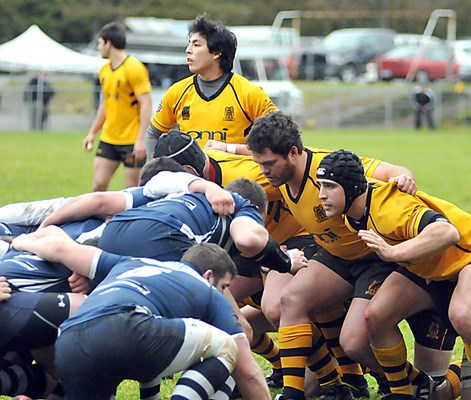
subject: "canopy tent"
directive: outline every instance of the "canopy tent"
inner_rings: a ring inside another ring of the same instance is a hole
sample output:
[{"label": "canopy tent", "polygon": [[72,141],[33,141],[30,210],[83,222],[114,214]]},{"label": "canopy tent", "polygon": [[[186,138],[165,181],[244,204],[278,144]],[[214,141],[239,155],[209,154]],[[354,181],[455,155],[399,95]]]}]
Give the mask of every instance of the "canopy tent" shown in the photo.
[{"label": "canopy tent", "polygon": [[31,25],[27,30],[15,38],[1,45],[0,46],[0,70],[14,72],[23,72],[30,71],[41,72],[82,73],[97,73],[105,61],[101,58],[83,54],[72,50],[64,46],[51,38],[47,35],[36,25]]}]

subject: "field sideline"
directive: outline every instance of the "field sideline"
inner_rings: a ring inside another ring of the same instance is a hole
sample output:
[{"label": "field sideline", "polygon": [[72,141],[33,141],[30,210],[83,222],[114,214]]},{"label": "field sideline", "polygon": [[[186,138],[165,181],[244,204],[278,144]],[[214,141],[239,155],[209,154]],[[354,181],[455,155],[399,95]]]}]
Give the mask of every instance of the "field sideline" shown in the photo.
[{"label": "field sideline", "polygon": [[[305,145],[334,150],[340,148],[349,149],[361,155],[373,157],[410,168],[414,172],[419,189],[450,201],[471,213],[471,181],[469,151],[471,147],[471,133],[465,128],[429,130],[366,131],[354,130],[333,131],[307,130],[303,132]],[[0,206],[11,202],[28,201],[63,196],[72,196],[90,191],[93,165],[93,153],[86,153],[81,150],[81,142],[87,132],[66,133],[38,132],[0,132],[1,153],[0,172],[2,187],[0,194]],[[118,393],[117,400],[133,400],[138,398],[136,386],[134,382],[124,382]],[[123,177],[121,169],[114,178],[110,189],[117,190],[122,188]],[[409,349],[414,345],[409,334],[406,339]],[[169,389],[164,387],[162,399],[167,399]],[[267,370],[267,365],[260,361]]]}]

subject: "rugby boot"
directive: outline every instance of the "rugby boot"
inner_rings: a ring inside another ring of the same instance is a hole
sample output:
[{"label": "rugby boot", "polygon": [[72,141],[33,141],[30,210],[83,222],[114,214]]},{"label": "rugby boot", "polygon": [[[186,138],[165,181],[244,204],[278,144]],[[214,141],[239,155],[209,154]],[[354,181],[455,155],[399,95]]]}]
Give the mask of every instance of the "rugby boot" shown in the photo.
[{"label": "rugby boot", "polygon": [[281,367],[280,369],[272,369],[272,371],[265,377],[267,384],[269,388],[278,389],[282,388],[283,386],[283,375]]},{"label": "rugby boot", "polygon": [[337,385],[327,386],[321,387],[319,399],[322,400],[354,400],[354,397],[350,388],[342,383]]},{"label": "rugby boot", "polygon": [[370,393],[369,386],[367,381],[363,375],[345,374],[342,377],[342,381],[345,385],[349,387],[352,393],[355,398],[370,398]]},{"label": "rugby boot", "polygon": [[417,400],[428,400],[433,392],[434,385],[434,381],[429,375],[422,371],[420,371],[418,376],[413,380],[412,385],[413,390],[414,394],[414,398]]}]

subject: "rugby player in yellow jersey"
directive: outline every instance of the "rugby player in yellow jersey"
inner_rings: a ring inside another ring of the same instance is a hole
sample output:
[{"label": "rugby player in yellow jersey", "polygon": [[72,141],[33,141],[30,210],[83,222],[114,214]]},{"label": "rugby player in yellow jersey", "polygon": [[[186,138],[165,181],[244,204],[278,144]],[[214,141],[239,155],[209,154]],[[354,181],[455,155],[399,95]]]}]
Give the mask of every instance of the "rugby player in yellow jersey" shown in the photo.
[{"label": "rugby player in yellow jersey", "polygon": [[210,138],[235,145],[245,143],[246,137],[251,126],[257,117],[278,109],[261,87],[256,86],[245,78],[232,72],[237,43],[236,36],[219,21],[213,21],[202,15],[194,19],[189,27],[189,43],[186,49],[189,70],[193,75],[174,84],[168,89],[154,115],[147,131],[146,144],[148,158],[151,158],[157,140],[161,133],[170,131],[177,123],[180,130],[193,136],[202,148]]},{"label": "rugby player in yellow jersey", "polygon": [[322,201],[327,217],[335,218],[343,214],[347,226],[385,261],[402,265],[386,279],[377,294],[366,309],[365,318],[373,352],[386,373],[394,399],[413,399],[412,386],[408,384],[407,350],[398,324],[401,320],[424,310],[436,307],[451,324],[463,340],[466,353],[469,359],[471,338],[471,295],[471,215],[446,201],[421,192],[411,196],[398,190],[395,183],[388,183],[366,180],[360,158],[349,151],[339,150],[328,155],[321,162],[317,171],[317,181],[320,186],[319,197]]},{"label": "rugby player in yellow jersey", "polygon": [[[320,161],[329,151],[303,147],[299,129],[291,117],[278,111],[258,118],[252,127],[247,140],[247,145],[252,152],[252,156],[272,185],[279,187],[286,203],[296,219],[313,237],[322,248],[309,261],[309,266],[299,271],[281,293],[281,314],[279,338],[284,377],[284,399],[304,399],[303,386],[304,368],[308,354],[306,350],[312,346],[313,336],[311,325],[311,314],[323,313],[352,299],[346,318],[341,327],[340,343],[348,356],[363,365],[380,369],[369,347],[368,335],[362,316],[365,309],[380,284],[395,267],[393,263],[388,264],[379,259],[358,237],[347,229],[340,216],[328,219],[318,198],[318,187],[315,181],[315,174]],[[415,183],[409,170],[374,159],[362,158],[367,175],[383,180],[394,179],[403,190],[415,193]]]},{"label": "rugby player in yellow jersey", "polygon": [[106,191],[113,175],[122,162],[125,170],[125,187],[137,186],[141,167],[146,162],[145,140],[146,130],[149,124],[152,112],[151,95],[151,85],[146,67],[137,59],[127,54],[125,49],[126,43],[125,28],[117,23],[111,23],[104,26],[98,34],[98,49],[103,57],[110,60],[104,64],[100,71],[99,77],[102,90],[103,100],[99,106],[95,119],[87,135],[81,144],[84,151],[91,151],[96,134],[101,130],[100,139],[94,161],[94,170],[92,187],[93,191]]}]

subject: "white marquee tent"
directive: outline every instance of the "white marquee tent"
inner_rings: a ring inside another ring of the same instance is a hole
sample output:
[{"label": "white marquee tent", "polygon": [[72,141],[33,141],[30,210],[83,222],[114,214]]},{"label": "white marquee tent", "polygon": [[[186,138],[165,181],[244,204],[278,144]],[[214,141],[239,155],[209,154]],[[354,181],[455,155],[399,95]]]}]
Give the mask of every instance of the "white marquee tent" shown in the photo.
[{"label": "white marquee tent", "polygon": [[25,71],[46,72],[77,73],[97,73],[105,61],[101,58],[83,54],[72,50],[64,46],[51,38],[46,34],[36,25],[31,25],[27,30],[15,38],[1,45],[0,46],[0,70],[14,72],[27,72]]}]

